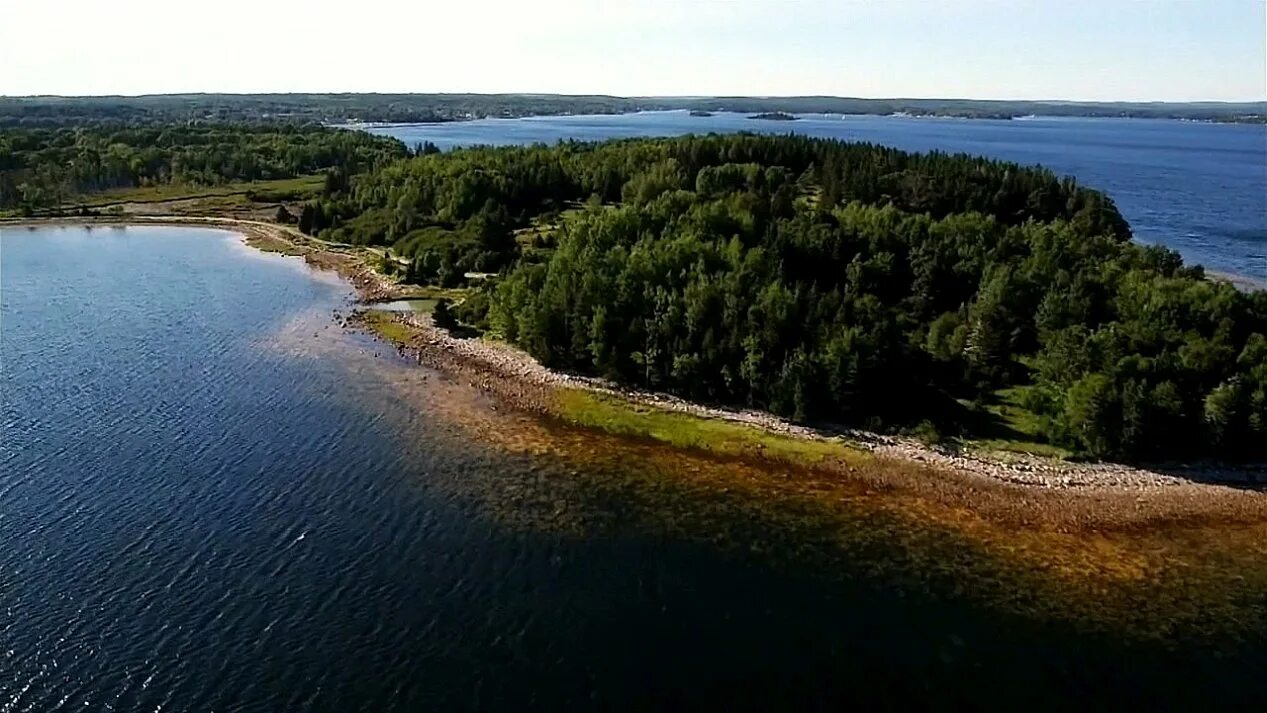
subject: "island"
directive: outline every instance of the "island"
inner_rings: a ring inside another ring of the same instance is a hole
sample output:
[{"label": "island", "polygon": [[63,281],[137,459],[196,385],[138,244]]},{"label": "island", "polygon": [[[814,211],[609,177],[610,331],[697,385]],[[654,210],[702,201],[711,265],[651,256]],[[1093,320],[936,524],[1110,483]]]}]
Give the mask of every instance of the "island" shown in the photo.
[{"label": "island", "polygon": [[781,111],[774,111],[772,112],[764,112],[751,115],[746,118],[750,119],[757,120],[782,121],[793,121],[798,119],[797,116]]}]

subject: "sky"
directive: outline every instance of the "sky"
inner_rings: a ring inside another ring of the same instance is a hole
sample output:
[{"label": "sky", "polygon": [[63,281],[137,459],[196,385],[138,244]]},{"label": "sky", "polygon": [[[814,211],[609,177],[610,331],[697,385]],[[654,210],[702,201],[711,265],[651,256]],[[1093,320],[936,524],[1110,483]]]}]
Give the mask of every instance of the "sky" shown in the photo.
[{"label": "sky", "polygon": [[600,0],[589,2],[554,0],[338,0],[0,0],[0,95],[56,94],[77,95],[207,92],[521,92],[638,95],[833,95],[837,96],[1103,100],[1262,100],[1267,98],[1267,0]]}]

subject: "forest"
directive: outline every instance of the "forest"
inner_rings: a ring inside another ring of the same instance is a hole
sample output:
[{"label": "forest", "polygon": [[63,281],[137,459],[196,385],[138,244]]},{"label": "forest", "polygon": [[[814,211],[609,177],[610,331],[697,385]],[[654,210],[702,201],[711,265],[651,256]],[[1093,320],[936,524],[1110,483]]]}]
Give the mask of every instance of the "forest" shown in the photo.
[{"label": "forest", "polygon": [[258,181],[288,178],[334,168],[349,172],[367,171],[408,154],[403,144],[393,139],[373,136],[362,132],[331,129],[313,125],[302,126],[280,125],[256,126],[234,125],[163,126],[128,128],[73,128],[9,129],[0,132],[0,210],[15,209],[26,212],[63,205],[79,195],[120,188],[165,184],[214,185],[235,181]]},{"label": "forest", "polygon": [[322,196],[303,207],[299,227],[329,240],[387,247],[407,268],[385,259],[383,267],[409,281],[470,288],[452,313],[465,323],[512,341],[547,365],[707,402],[761,408],[803,422],[971,436],[1001,393],[1028,416],[1040,438],[1086,457],[1152,461],[1188,457],[1261,458],[1267,455],[1267,291],[1246,292],[1210,279],[1167,249],[1138,245],[1109,197],[1049,171],[963,155],[911,154],[880,146],[806,138],[738,134],[437,152],[431,147],[363,174],[334,172]]}]

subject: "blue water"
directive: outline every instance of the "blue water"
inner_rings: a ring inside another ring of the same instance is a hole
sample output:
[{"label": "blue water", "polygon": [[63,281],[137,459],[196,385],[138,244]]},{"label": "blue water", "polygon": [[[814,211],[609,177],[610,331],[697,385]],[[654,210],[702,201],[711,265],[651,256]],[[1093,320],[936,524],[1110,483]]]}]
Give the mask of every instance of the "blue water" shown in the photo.
[{"label": "blue water", "polygon": [[[333,315],[349,309],[349,288],[294,259],[255,253],[229,233],[200,228],[0,228],[0,711],[205,711],[836,710],[849,703],[900,708],[1045,708],[1063,699],[1172,706],[1265,704],[1262,649],[1216,659],[1188,646],[1175,651],[1026,620],[874,575],[904,536],[867,519],[851,559],[820,567],[775,561],[781,531],[753,514],[729,517],[730,495],[663,486],[657,467],[696,467],[686,454],[656,459],[655,447],[575,432],[551,436],[583,450],[614,449],[610,465],[579,465],[548,446],[509,450],[497,438],[545,428],[530,417],[491,408],[479,391],[409,363],[360,334],[339,329]],[[845,534],[814,532],[788,546],[796,553],[836,544]]]},{"label": "blue water", "polygon": [[813,136],[879,143],[913,151],[939,151],[982,155],[1027,164],[1040,164],[1110,194],[1140,241],[1165,245],[1179,251],[1188,262],[1267,283],[1267,126],[1223,125],[1162,120],[1040,118],[1008,121],[868,116],[827,117],[810,115],[793,122],[750,120],[744,115],[721,113],[708,117],[692,117],[680,111],[618,115],[493,119],[441,124],[388,126],[368,129],[373,133],[394,136],[409,145],[428,140],[444,149],[477,144],[500,145],[554,142],[565,139],[599,140],[616,137],[667,136],[694,133],[749,131],[773,133],[797,132]]}]

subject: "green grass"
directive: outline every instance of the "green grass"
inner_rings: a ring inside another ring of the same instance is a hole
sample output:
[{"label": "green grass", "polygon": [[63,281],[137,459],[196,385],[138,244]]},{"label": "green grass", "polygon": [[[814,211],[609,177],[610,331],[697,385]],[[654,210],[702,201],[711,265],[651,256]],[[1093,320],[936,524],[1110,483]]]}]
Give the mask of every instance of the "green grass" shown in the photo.
[{"label": "green grass", "polygon": [[1069,450],[1047,443],[1043,433],[1043,423],[1040,416],[1023,406],[1025,394],[1032,386],[1016,386],[995,391],[985,410],[992,420],[975,438],[969,439],[969,445],[990,450],[1024,453],[1067,460],[1072,454]]},{"label": "green grass", "polygon": [[164,202],[198,198],[244,196],[248,193],[281,192],[314,195],[321,190],[324,184],[324,177],[319,174],[271,181],[242,182],[211,186],[197,186],[173,184],[116,189],[94,194],[77,197],[66,202],[63,207],[100,207],[122,203]]},{"label": "green grass", "polygon": [[365,325],[382,338],[394,344],[408,344],[411,340],[414,333],[411,328],[397,321],[394,314],[383,311],[368,310],[361,315]]},{"label": "green grass", "polygon": [[760,456],[811,465],[833,460],[858,462],[869,459],[869,455],[840,442],[783,436],[749,425],[670,411],[576,389],[562,389],[554,396],[558,416],[572,423],[620,435],[650,438],[676,447],[702,450],[729,456]]},{"label": "green grass", "polygon": [[[580,204],[560,210],[554,220],[547,220],[544,215],[534,216],[527,227],[521,228],[514,231],[514,237],[522,248],[548,251],[553,248],[542,248],[535,245],[537,237],[551,239],[562,225],[575,216],[584,212],[586,208]],[[614,208],[616,204],[605,204],[604,208]]]}]

